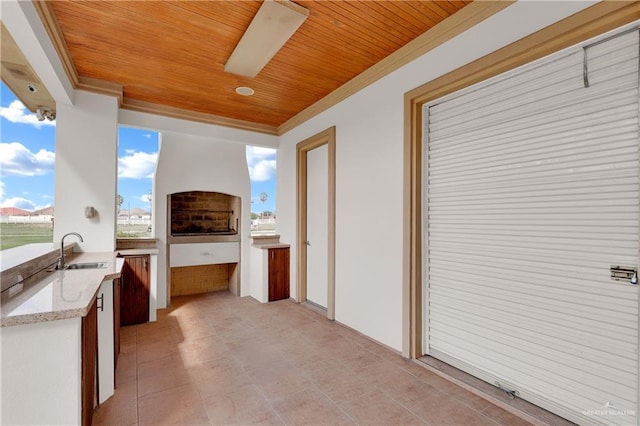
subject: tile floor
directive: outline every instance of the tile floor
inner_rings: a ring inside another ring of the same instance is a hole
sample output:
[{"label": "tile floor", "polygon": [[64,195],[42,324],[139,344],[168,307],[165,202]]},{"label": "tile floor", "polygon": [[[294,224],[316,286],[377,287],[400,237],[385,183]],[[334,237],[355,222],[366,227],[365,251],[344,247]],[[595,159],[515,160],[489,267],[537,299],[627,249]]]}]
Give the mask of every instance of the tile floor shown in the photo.
[{"label": "tile floor", "polygon": [[263,305],[250,298],[237,298],[226,291],[202,295],[173,298],[171,309],[159,311],[158,322],[122,327],[121,352],[117,369],[117,387],[115,395],[97,409],[94,416],[94,425],[237,424],[357,424],[398,425],[413,424],[438,425],[523,425],[528,423],[366,338],[344,326],[327,320],[314,310],[287,300]]}]

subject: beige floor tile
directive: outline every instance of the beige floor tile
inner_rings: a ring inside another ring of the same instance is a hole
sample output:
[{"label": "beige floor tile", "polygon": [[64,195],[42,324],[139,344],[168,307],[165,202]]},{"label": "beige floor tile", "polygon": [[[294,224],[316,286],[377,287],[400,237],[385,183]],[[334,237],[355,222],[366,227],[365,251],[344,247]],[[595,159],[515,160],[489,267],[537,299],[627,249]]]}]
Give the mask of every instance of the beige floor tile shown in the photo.
[{"label": "beige floor tile", "polygon": [[446,394],[441,394],[435,397],[426,399],[417,403],[410,408],[414,413],[432,425],[440,425],[445,426],[450,425],[454,426],[465,425],[472,426],[489,425],[494,426],[497,424],[479,412],[469,407],[453,397]]},{"label": "beige floor tile", "polygon": [[210,423],[205,410],[195,386],[191,384],[178,387],[139,398],[139,425],[206,425]]},{"label": "beige floor tile", "polygon": [[160,392],[190,383],[191,377],[188,371],[183,365],[179,356],[173,354],[173,356],[162,358],[144,363],[138,364],[137,368],[138,394],[139,397]]},{"label": "beige floor tile", "polygon": [[398,371],[397,377],[377,386],[387,395],[402,405],[411,409],[422,402],[433,398],[442,394],[437,388],[431,385],[426,381],[418,378],[405,371]]},{"label": "beige floor tile", "polygon": [[263,394],[256,385],[250,384],[225,392],[215,395],[203,400],[204,407],[211,423],[228,425],[233,424],[245,425],[250,424],[284,424]]},{"label": "beige floor tile", "polygon": [[118,361],[116,371],[116,384],[118,385],[130,382],[131,381],[135,381],[137,377],[137,364],[135,351],[134,353],[123,353],[121,352],[118,357]]},{"label": "beige floor tile", "polygon": [[[203,400],[221,395],[247,385],[253,384],[251,377],[242,368],[234,367],[228,367],[222,364],[212,361],[211,367],[206,370],[191,370],[191,375]],[[203,367],[207,368],[210,364],[204,364]]]},{"label": "beige floor tile", "polygon": [[492,404],[482,411],[482,414],[496,422],[501,425],[508,426],[525,426],[530,425],[530,423],[522,419],[495,405]]},{"label": "beige floor tile", "polygon": [[374,392],[368,393],[360,397],[346,401],[342,401],[340,405],[350,418],[354,419],[359,424],[398,425],[423,425],[427,423],[390,398],[379,390]]},{"label": "beige floor tile", "polygon": [[93,423],[97,425],[133,425],[138,423],[136,381],[130,381],[128,383],[118,384],[115,394],[96,409],[93,419]]},{"label": "beige floor tile", "polygon": [[255,384],[259,387],[269,400],[281,399],[290,395],[298,393],[310,387],[312,383],[310,379],[299,369],[283,364],[281,361],[275,365],[268,366],[264,369],[254,371],[250,374]]},{"label": "beige floor tile", "polygon": [[168,338],[156,341],[138,344],[136,352],[137,357],[136,359],[138,364],[152,361],[176,355],[179,353],[176,340]]},{"label": "beige floor tile", "polygon": [[349,418],[342,409],[328,398],[321,392],[313,388],[309,388],[290,395],[285,398],[278,399],[273,402],[273,407],[287,425],[342,425],[355,424],[353,419]]}]

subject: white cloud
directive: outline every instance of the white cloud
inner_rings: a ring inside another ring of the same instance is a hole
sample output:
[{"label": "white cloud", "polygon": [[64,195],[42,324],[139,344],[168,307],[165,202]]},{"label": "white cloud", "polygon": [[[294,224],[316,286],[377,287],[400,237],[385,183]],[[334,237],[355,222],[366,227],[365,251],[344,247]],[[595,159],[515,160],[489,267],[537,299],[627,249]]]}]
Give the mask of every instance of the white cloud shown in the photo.
[{"label": "white cloud", "polygon": [[141,195],[137,198],[140,200],[146,203],[148,203],[150,199],[151,195],[148,193]]},{"label": "white cloud", "polygon": [[127,155],[118,159],[118,177],[121,178],[141,179],[148,178],[152,178],[156,168],[157,160],[157,153],[136,152],[132,152]]},{"label": "white cloud", "polygon": [[54,171],[55,153],[42,149],[35,154],[19,142],[13,142],[11,143],[0,143],[0,158],[1,174],[5,176],[11,175],[16,176],[30,176],[43,175]]},{"label": "white cloud", "polygon": [[0,199],[1,201],[4,197],[5,191],[5,183],[0,181]]},{"label": "white cloud", "polygon": [[14,207],[25,210],[32,211],[36,209],[36,204],[32,201],[24,198],[18,197],[14,197],[3,201],[2,203],[2,207]]},{"label": "white cloud", "polygon": [[38,128],[42,126],[55,126],[57,122],[48,120],[40,121],[37,120],[36,114],[32,113],[18,100],[14,100],[8,107],[0,107],[0,117],[2,117],[13,123],[18,123],[32,125]]},{"label": "white cloud", "polygon": [[143,134],[142,136],[148,139],[151,139],[152,135],[149,133],[145,133],[147,134]]},{"label": "white cloud", "polygon": [[251,181],[257,182],[270,180],[275,175],[276,169],[276,149],[251,146],[247,146],[246,153],[248,167]]},{"label": "white cloud", "polygon": [[262,160],[252,167],[250,165],[249,168],[250,180],[256,182],[268,181],[275,175],[276,167],[276,160]]}]

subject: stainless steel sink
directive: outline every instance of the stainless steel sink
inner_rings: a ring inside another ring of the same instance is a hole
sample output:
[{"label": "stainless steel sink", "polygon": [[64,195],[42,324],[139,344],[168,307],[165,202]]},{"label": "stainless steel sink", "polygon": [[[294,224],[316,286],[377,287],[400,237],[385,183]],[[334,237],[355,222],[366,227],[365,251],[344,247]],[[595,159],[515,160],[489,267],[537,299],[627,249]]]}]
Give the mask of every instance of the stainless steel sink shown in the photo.
[{"label": "stainless steel sink", "polygon": [[85,263],[74,263],[66,265],[65,269],[69,270],[86,269],[102,269],[107,268],[108,264],[108,262],[89,262]]}]

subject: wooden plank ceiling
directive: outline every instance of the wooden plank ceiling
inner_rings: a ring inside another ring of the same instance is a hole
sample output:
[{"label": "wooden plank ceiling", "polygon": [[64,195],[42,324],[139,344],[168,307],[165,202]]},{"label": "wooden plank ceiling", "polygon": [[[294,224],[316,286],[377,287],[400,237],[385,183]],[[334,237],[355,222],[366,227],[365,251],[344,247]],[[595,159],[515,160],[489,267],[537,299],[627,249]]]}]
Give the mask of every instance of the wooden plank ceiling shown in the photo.
[{"label": "wooden plank ceiling", "polygon": [[[91,78],[122,85],[124,104],[129,100],[249,122],[276,128],[297,114],[462,8],[472,0],[443,1],[295,1],[310,11],[309,17],[266,67],[253,79],[223,72],[224,65],[260,6],[262,1],[106,1],[48,1],[44,4],[57,24],[52,27],[60,36],[78,78]],[[241,85],[255,89],[255,95],[248,97],[237,95],[234,90]]]}]

